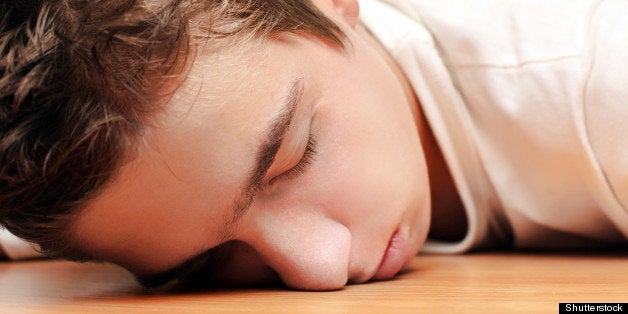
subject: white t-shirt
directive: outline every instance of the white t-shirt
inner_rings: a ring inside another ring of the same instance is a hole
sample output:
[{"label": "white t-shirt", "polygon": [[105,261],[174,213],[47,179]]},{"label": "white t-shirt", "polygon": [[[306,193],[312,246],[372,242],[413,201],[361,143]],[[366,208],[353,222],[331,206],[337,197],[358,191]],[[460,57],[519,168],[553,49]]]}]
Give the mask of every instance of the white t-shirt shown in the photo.
[{"label": "white t-shirt", "polygon": [[428,240],[424,250],[435,252],[462,252],[476,248],[512,245],[516,248],[562,248],[587,247],[628,242],[628,0],[595,1],[591,0],[498,0],[362,0],[361,4],[361,20],[398,62],[411,82],[444,155],[464,204],[469,223],[468,233],[461,242],[449,243]]},{"label": "white t-shirt", "polygon": [[5,229],[0,229],[0,249],[8,258],[13,260],[18,259],[25,259],[41,257],[43,255],[36,250],[35,246],[15,236],[9,232]]}]

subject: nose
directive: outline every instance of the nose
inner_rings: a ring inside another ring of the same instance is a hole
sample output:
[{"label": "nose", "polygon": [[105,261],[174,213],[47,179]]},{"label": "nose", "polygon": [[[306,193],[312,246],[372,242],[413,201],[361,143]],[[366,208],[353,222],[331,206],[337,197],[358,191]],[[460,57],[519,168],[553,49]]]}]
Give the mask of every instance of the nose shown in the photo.
[{"label": "nose", "polygon": [[345,226],[329,218],[308,212],[283,210],[270,210],[248,216],[240,227],[241,234],[240,239],[254,249],[265,264],[274,270],[285,284],[294,289],[318,291],[325,290],[338,290],[345,286],[348,280],[351,243],[351,234]]}]

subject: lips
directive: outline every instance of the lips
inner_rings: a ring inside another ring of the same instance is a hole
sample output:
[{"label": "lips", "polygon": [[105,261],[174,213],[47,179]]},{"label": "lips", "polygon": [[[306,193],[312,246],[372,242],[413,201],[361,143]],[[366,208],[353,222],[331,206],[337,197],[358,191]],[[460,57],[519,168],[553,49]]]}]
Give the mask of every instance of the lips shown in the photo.
[{"label": "lips", "polygon": [[389,242],[381,262],[377,271],[372,278],[375,280],[386,280],[392,278],[405,264],[407,259],[408,245],[407,239],[398,230],[394,233]]}]

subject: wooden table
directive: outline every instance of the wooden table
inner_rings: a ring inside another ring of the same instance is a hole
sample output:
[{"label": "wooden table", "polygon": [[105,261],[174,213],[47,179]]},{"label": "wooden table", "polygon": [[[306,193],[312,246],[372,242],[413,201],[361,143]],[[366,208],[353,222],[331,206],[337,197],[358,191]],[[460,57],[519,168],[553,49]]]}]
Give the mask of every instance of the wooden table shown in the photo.
[{"label": "wooden table", "polygon": [[569,254],[557,255],[500,253],[496,254],[474,254],[458,256],[424,255],[416,257],[409,269],[391,281],[349,286],[338,292],[309,292],[291,291],[284,288],[228,289],[193,291],[148,292],[141,289],[125,271],[110,265],[96,264],[77,264],[59,261],[41,261],[0,263],[0,313],[200,313],[256,312],[271,313],[530,313],[558,313],[558,302],[628,302],[628,254]]}]

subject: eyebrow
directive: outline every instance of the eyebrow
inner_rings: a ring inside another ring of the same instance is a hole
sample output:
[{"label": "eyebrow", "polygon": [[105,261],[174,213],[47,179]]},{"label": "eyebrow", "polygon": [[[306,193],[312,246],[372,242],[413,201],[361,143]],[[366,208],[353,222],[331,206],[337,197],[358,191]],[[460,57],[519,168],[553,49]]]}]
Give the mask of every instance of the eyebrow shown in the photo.
[{"label": "eyebrow", "polygon": [[234,202],[233,211],[232,223],[236,222],[249,208],[257,191],[260,189],[262,182],[274,160],[278,152],[284,137],[293,121],[298,104],[301,102],[303,93],[303,78],[296,78],[290,85],[289,92],[285,98],[283,107],[276,116],[266,132],[266,140],[258,149],[255,165],[253,170],[239,198]]},{"label": "eyebrow", "polygon": [[[232,218],[222,227],[222,231],[219,236],[220,242],[229,237],[229,227],[239,220],[251,206],[255,195],[262,185],[262,181],[276,157],[284,137],[293,121],[298,104],[301,103],[303,92],[303,78],[299,77],[291,82],[287,95],[284,99],[284,103],[279,112],[275,116],[267,129],[265,141],[258,147],[255,164],[249,178],[233,204],[232,209]],[[167,270],[153,275],[145,276],[135,276],[136,280],[145,288],[155,288],[186,276],[199,266],[200,261],[214,258],[215,249],[211,249],[186,260],[178,265]]]}]

